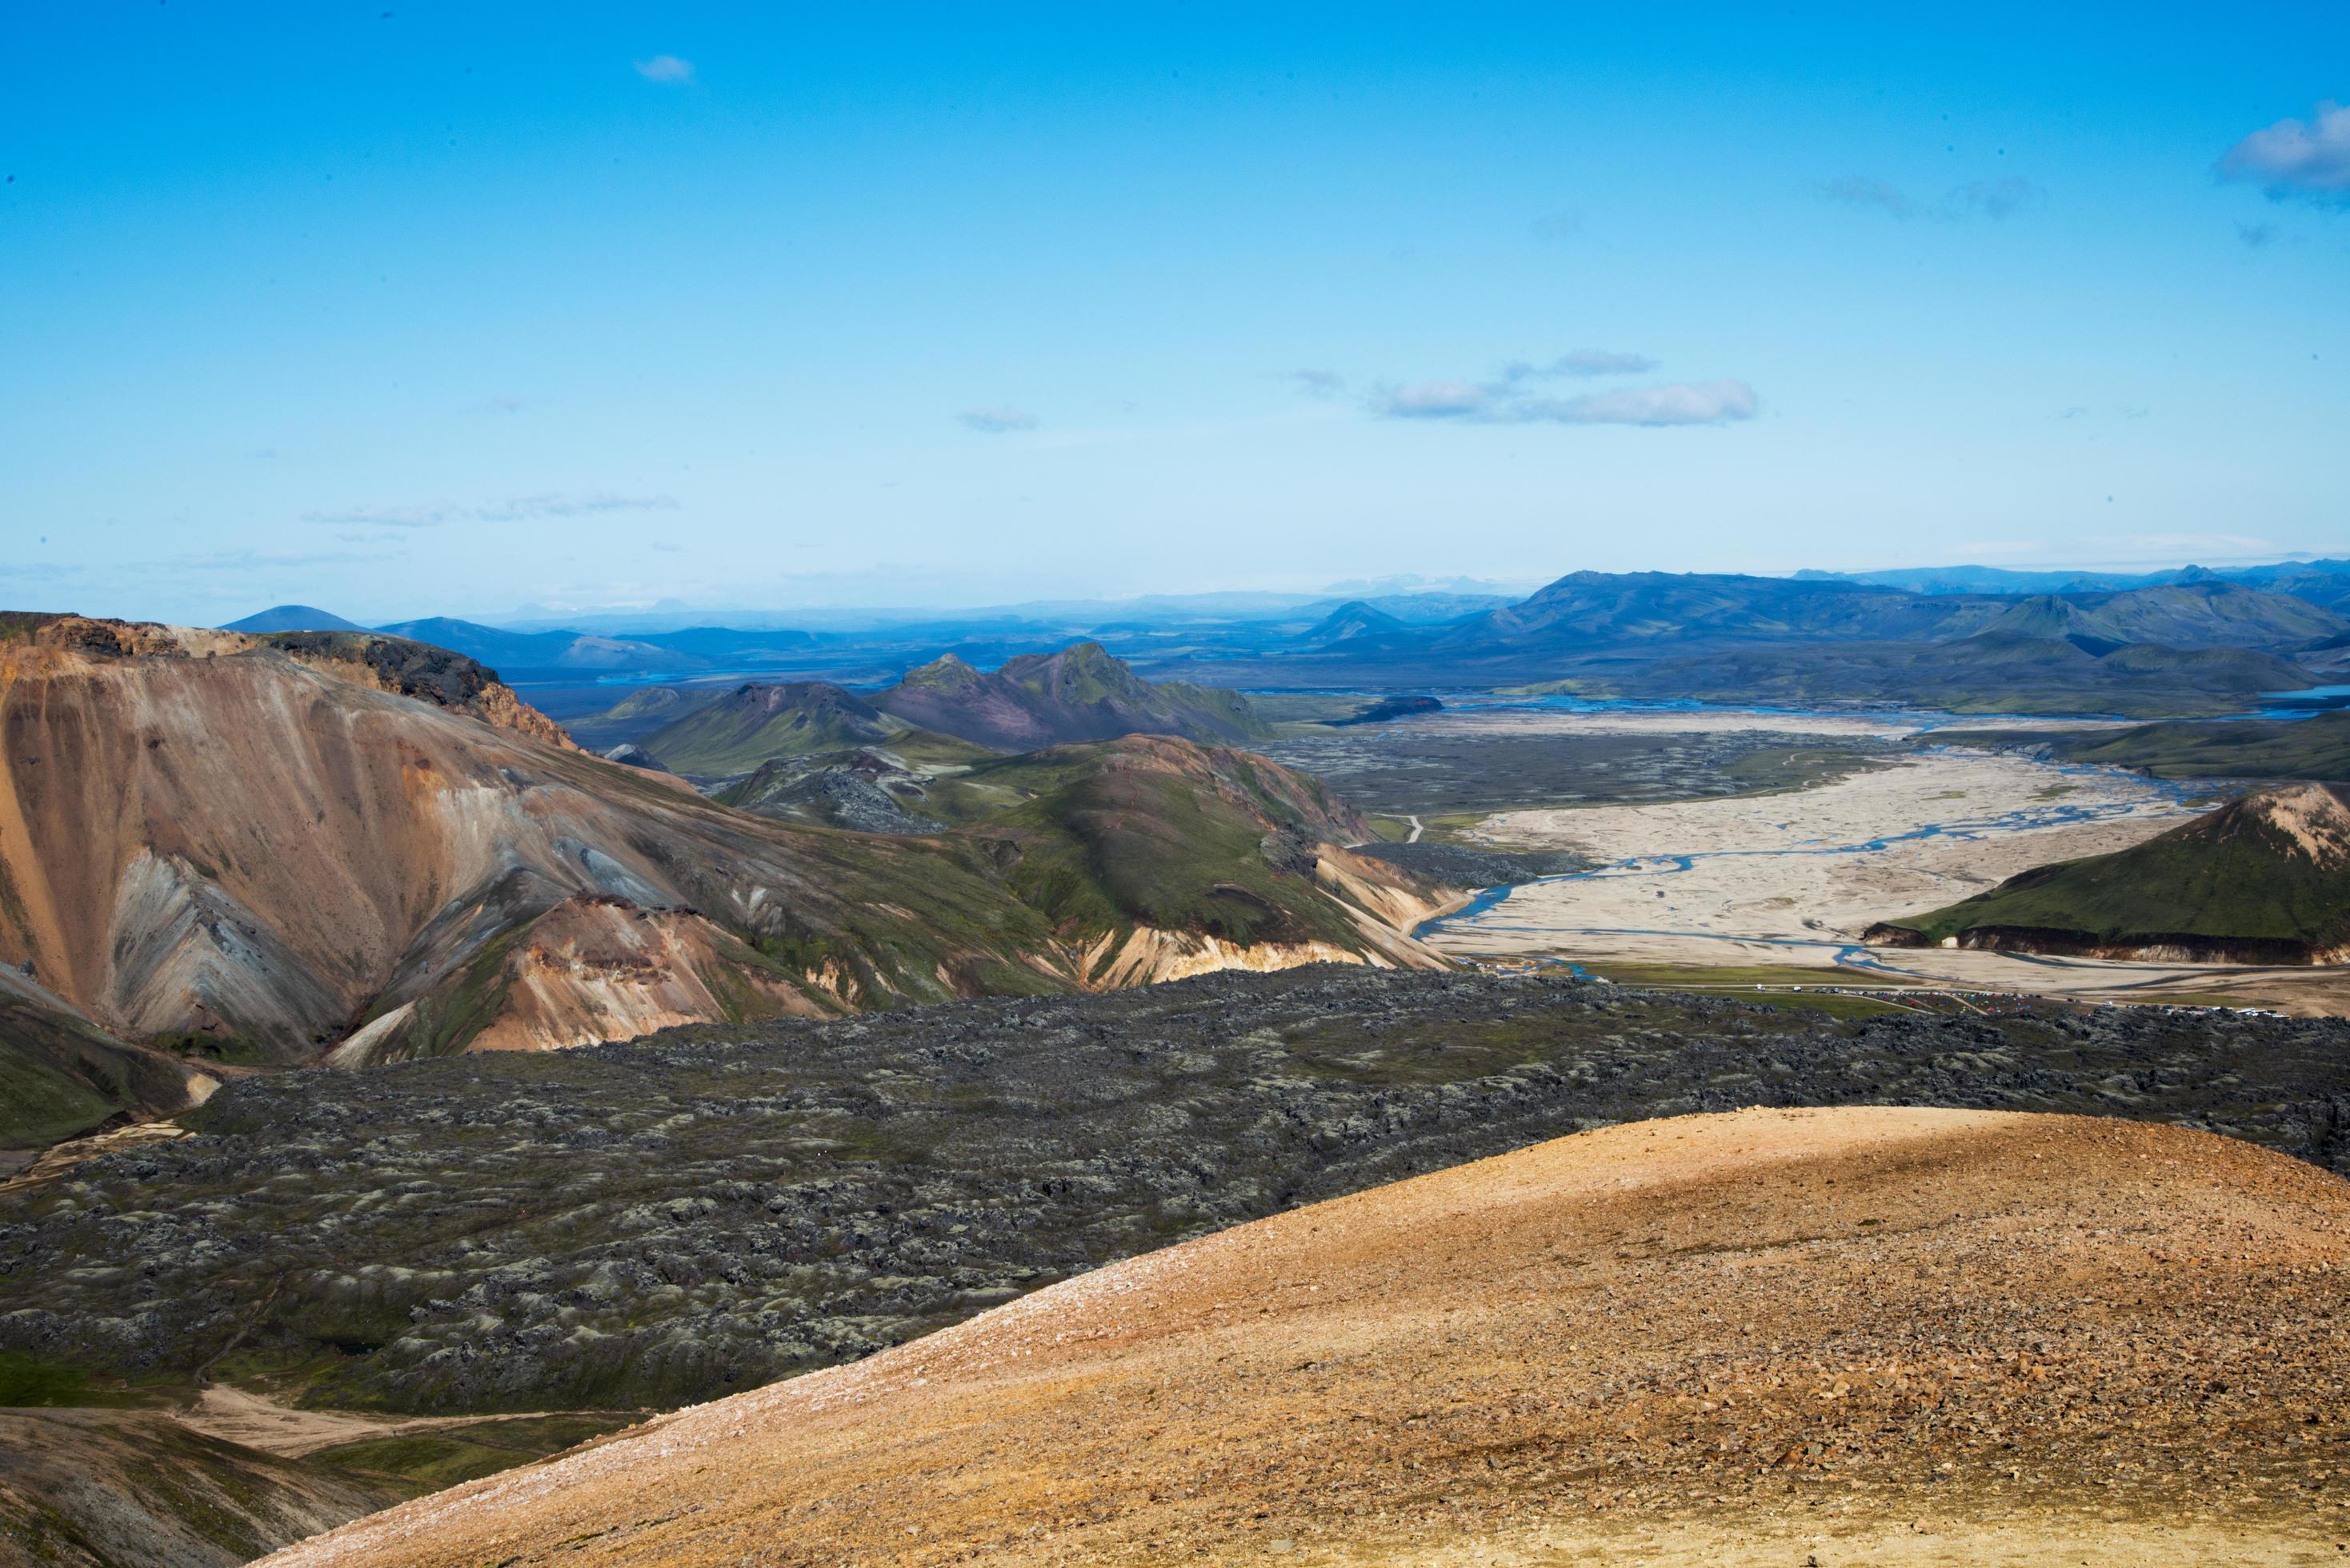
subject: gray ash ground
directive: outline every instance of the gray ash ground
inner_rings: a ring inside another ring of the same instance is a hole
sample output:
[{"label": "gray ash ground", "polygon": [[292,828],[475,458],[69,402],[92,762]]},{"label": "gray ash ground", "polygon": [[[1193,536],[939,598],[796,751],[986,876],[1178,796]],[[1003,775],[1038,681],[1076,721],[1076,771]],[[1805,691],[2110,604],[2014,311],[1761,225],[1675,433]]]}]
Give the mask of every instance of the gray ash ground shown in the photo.
[{"label": "gray ash ground", "polygon": [[56,1187],[0,1202],[0,1350],[154,1381],[288,1373],[317,1401],[434,1411],[673,1405],[868,1354],[1068,1274],[1225,1225],[1610,1122],[1742,1106],[1885,1103],[2081,1112],[2179,1122],[2239,1137],[2350,1171],[2350,1023],[2146,1011],[1857,1020],[1547,977],[1315,970],[1217,976],[1107,996],[975,1002],[833,1023],[683,1029],[619,1046],[456,1057],[346,1075],[315,1071],[232,1082],[198,1116],[203,1136],[92,1162]]},{"label": "gray ash ground", "polygon": [[1263,744],[1263,753],[1326,779],[1352,804],[1365,812],[1443,815],[1528,806],[1659,802],[1809,788],[1884,763],[1906,747],[1897,740],[1739,731],[1639,733],[1530,733],[1503,722],[1480,730],[1473,713],[1453,713],[1434,723],[1409,720]]}]

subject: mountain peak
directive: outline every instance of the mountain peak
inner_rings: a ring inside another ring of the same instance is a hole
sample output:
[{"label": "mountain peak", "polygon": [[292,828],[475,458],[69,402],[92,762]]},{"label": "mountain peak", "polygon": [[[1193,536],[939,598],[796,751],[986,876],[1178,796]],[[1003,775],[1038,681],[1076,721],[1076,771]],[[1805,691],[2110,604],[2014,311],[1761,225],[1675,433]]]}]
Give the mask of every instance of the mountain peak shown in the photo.
[{"label": "mountain peak", "polygon": [[368,629],[356,623],[314,606],[296,604],[280,604],[222,627],[223,630],[251,633],[266,633],[290,631],[357,631]]},{"label": "mountain peak", "polygon": [[2293,852],[2321,867],[2350,867],[2350,808],[2331,790],[2318,784],[2294,784],[2249,795],[2236,804],[2232,813],[2246,820],[2259,823],[2290,842]]}]

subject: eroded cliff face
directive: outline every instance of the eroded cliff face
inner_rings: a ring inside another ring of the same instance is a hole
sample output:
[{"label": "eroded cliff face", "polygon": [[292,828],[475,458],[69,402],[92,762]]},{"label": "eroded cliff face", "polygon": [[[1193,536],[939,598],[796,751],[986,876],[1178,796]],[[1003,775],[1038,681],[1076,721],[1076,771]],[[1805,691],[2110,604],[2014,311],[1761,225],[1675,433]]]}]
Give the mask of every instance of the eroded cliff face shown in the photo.
[{"label": "eroded cliff face", "polygon": [[[214,1061],[354,1064],[465,1049],[546,1048],[629,1037],[673,1024],[847,1012],[997,992],[1125,987],[1227,968],[1266,969],[1324,961],[1441,968],[1407,932],[1442,904],[1411,877],[1340,847],[1364,832],[1359,818],[1310,778],[1243,753],[1148,737],[1118,742],[1101,757],[1055,843],[1092,842],[1143,886],[1172,866],[1176,889],[1230,900],[1246,929],[1173,929],[1122,919],[1118,940],[1063,929],[1012,870],[1041,829],[894,837],[806,828],[720,807],[666,778],[589,756],[470,659],[373,633],[237,634],[63,617],[0,617],[0,955],[116,1035]],[[1230,863],[1193,860],[1191,832],[1229,838]],[[1208,814],[1180,832],[1159,820],[1169,809]]]},{"label": "eroded cliff face", "polygon": [[[1035,916],[935,846],[815,835],[733,813],[584,754],[472,661],[380,638],[264,638],[51,617],[0,643],[0,960],[20,965],[110,1031],[256,1060],[301,1060],[401,1003],[463,1021],[435,1044],[606,1038],[660,1022],[854,1006],[981,992],[991,966],[1016,966],[1071,982]],[[483,950],[581,895],[608,901],[581,908],[497,984],[470,971]],[[638,979],[559,981],[558,951],[632,935]],[[506,998],[514,1016],[494,1021],[442,987],[471,981]],[[921,921],[879,913],[893,890],[901,908],[920,888],[935,894]]]}]

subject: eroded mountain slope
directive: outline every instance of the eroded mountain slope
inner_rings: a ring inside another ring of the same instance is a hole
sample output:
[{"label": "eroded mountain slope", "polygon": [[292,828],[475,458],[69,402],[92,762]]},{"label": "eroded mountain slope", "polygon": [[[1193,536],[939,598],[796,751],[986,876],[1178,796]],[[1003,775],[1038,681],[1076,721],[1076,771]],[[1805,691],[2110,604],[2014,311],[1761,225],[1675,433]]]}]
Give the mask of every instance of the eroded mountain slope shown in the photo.
[{"label": "eroded mountain slope", "polygon": [[[1072,985],[1075,978],[1040,919],[946,846],[805,832],[726,811],[650,775],[585,755],[470,659],[374,635],[290,633],[264,638],[50,618],[18,622],[0,650],[0,718],[7,749],[0,792],[0,954],[124,1038],[180,1044],[232,1059],[293,1061],[376,1023],[379,1051],[401,1048],[381,1019],[412,1002],[420,1016],[461,1012],[487,1028],[504,981],[479,969],[485,950],[583,895],[655,912],[668,953],[725,954],[720,967],[673,979],[744,1004],[712,1016],[737,1017]],[[558,1009],[611,1021],[589,1037],[638,1032],[612,987],[629,977],[546,946],[536,979],[572,987]],[[416,1044],[464,1044],[464,1029]]]},{"label": "eroded mountain slope", "polygon": [[1876,1107],[1744,1113],[1617,1127],[1288,1213],[1075,1279],[872,1359],[669,1416],[596,1448],[407,1504],[280,1553],[274,1564],[633,1563],[1254,1561],[1425,1563],[1459,1550],[1485,1563],[1596,1558],[1766,1563],[1858,1560],[2124,1563],[2318,1559],[2342,1537],[2340,1463],[2350,1432],[2339,1324],[2350,1306],[2350,1182],[2245,1145],[2173,1128],[2081,1118]]}]

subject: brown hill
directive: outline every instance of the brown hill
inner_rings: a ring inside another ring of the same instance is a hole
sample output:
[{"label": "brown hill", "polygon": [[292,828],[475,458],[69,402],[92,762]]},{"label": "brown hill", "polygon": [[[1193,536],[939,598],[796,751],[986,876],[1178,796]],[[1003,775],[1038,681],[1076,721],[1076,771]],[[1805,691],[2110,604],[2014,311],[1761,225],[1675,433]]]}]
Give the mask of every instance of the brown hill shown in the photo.
[{"label": "brown hill", "polygon": [[[369,633],[231,634],[60,618],[15,617],[0,644],[0,961],[30,966],[39,983],[114,1034],[232,1061],[294,1062],[369,1024],[375,1056],[461,1047],[516,1010],[509,1038],[623,1037],[678,1012],[677,998],[708,995],[729,1018],[1076,984],[1040,918],[946,846],[798,830],[715,806],[659,777],[588,756],[469,659]],[[568,904],[562,934],[536,924]]]},{"label": "brown hill", "polygon": [[2350,1308],[2350,1183],[2255,1147],[2165,1127],[2056,1116],[1877,1107],[1754,1112],[1620,1126],[1299,1210],[1082,1276],[878,1356],[660,1418],[596,1448],[410,1503],[270,1558],[282,1568],[334,1564],[1097,1562],[1977,1563],[2330,1561],[2343,1541],[2341,1446],[2350,1436],[2341,1324]]},{"label": "brown hill", "polygon": [[996,672],[983,672],[951,654],[909,672],[900,684],[879,695],[875,705],[913,726],[1004,751],[1024,752],[1055,744],[1107,740],[1131,734],[1164,734],[1207,742],[1232,742],[1263,734],[1266,728],[1238,692],[1180,682],[1152,683],[1139,678],[1126,663],[1088,640],[1047,655],[1026,655],[1008,660]]}]

